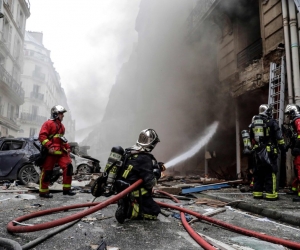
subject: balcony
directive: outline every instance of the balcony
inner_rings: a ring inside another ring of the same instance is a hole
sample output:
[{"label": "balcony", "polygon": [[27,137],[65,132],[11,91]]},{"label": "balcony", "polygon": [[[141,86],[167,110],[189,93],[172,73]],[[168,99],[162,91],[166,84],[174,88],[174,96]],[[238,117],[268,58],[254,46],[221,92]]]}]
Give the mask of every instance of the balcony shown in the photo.
[{"label": "balcony", "polygon": [[23,123],[33,123],[41,125],[43,123],[47,120],[47,117],[41,116],[35,114],[27,113],[22,112],[20,118],[20,122]]},{"label": "balcony", "polygon": [[34,72],[33,70],[32,77],[33,77],[39,80],[44,81],[45,81],[45,77],[46,78],[44,73],[40,72],[35,70]]},{"label": "balcony", "polygon": [[191,41],[192,40],[193,40],[199,36],[199,28],[202,22],[204,17],[215,2],[217,0],[201,0],[203,1],[198,1],[195,7],[192,11],[187,19],[186,24],[187,22],[187,39]]},{"label": "balcony", "polygon": [[21,86],[17,83],[9,73],[5,70],[3,66],[0,65],[0,87],[4,87],[3,88],[7,93],[11,95],[15,102],[19,105],[23,104],[24,103],[24,99],[25,93]]},{"label": "balcony", "polygon": [[243,50],[237,54],[237,67],[240,68],[244,67],[252,63],[254,61],[252,60],[260,59],[262,56],[262,40],[260,39],[258,40],[247,47]]},{"label": "balcony", "polygon": [[43,94],[36,92],[31,92],[30,94],[30,98],[36,100],[43,101],[44,99],[44,94]]}]

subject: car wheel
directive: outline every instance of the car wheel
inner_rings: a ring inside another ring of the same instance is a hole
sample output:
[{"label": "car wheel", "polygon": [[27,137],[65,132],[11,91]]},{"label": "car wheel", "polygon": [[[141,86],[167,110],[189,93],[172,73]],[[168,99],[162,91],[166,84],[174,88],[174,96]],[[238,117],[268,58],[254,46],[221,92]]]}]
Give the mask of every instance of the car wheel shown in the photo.
[{"label": "car wheel", "polygon": [[29,182],[38,183],[39,181],[39,175],[36,171],[33,165],[25,165],[19,170],[18,177],[18,181],[19,179],[21,183],[25,185],[29,183]]},{"label": "car wheel", "polygon": [[90,167],[86,164],[83,164],[79,166],[78,165],[77,170],[78,174],[80,172],[81,173],[88,174],[92,172]]}]

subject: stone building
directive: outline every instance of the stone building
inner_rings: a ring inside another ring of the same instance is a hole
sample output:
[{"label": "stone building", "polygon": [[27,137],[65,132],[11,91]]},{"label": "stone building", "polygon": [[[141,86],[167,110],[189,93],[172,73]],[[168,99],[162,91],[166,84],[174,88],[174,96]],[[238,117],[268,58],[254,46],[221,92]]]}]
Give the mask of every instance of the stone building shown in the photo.
[{"label": "stone building", "polygon": [[[299,95],[299,40],[299,13],[297,9],[298,1],[288,0],[231,0],[227,1],[215,0],[197,1],[197,3],[187,20],[187,39],[190,44],[195,44],[204,39],[208,32],[214,33],[214,42],[216,50],[216,66],[214,70],[218,75],[218,80],[224,94],[230,94],[232,102],[232,111],[235,115],[236,167],[236,174],[239,175],[247,166],[247,157],[242,155],[242,142],[240,135],[240,130],[247,129],[252,117],[257,114],[259,105],[270,101],[271,82],[273,78],[271,64],[281,72],[274,73],[284,87],[277,92],[283,96],[275,98],[275,115],[281,125],[283,121],[283,111],[286,104],[291,103],[300,104]],[[292,174],[292,164],[289,156],[286,165],[282,163],[281,174],[285,175],[285,170],[289,181]],[[278,105],[281,99],[284,105]]]},{"label": "stone building", "polygon": [[50,110],[55,105],[61,105],[67,109],[63,122],[66,128],[66,138],[70,141],[74,141],[75,137],[75,122],[72,118],[72,114],[68,106],[66,95],[60,81],[60,77],[53,65],[50,55],[50,50],[46,49],[43,44],[43,33],[37,32],[26,32],[24,46],[24,70],[21,78],[23,87],[25,92],[25,97],[24,104],[21,105],[19,118],[20,124],[20,130],[18,134],[19,137],[28,137],[37,136],[43,122],[50,118]]},{"label": "stone building", "polygon": [[23,47],[25,32],[26,20],[30,15],[30,5],[28,0],[0,0],[0,31],[1,29],[0,36],[0,137],[4,136],[6,137],[10,136],[15,138],[18,134],[19,128],[18,122],[19,112],[19,106],[24,103],[24,91],[22,87],[21,78],[23,67]]}]

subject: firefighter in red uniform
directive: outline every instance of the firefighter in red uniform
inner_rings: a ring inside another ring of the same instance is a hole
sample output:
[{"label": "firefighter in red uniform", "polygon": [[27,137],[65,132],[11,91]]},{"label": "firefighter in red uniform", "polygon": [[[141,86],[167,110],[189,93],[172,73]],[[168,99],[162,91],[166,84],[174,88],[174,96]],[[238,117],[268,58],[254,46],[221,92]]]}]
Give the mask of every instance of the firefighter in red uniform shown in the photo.
[{"label": "firefighter in red uniform", "polygon": [[298,105],[292,104],[288,104],[285,109],[285,113],[288,117],[289,118],[292,131],[293,131],[290,139],[291,141],[291,152],[294,157],[294,169],[296,176],[292,184],[292,191],[294,191],[297,195],[297,197],[293,198],[294,203],[295,202],[300,202],[300,108]]},{"label": "firefighter in red uniform", "polygon": [[50,180],[54,166],[58,164],[63,171],[63,194],[66,195],[71,195],[71,196],[76,194],[71,190],[71,186],[73,170],[72,162],[70,156],[70,146],[64,136],[65,128],[62,122],[64,115],[64,113],[68,111],[60,105],[55,105],[51,110],[51,119],[47,120],[42,126],[39,135],[39,140],[44,147],[48,150],[48,154],[42,166],[42,170],[40,178],[39,196],[46,198],[52,198],[53,196],[49,192],[49,188]]}]

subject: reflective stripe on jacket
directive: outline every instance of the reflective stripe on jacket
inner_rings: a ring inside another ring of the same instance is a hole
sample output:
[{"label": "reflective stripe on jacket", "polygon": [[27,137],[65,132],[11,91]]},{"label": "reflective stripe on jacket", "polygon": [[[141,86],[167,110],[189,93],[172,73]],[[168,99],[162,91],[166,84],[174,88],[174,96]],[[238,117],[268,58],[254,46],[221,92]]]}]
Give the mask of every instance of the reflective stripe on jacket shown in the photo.
[{"label": "reflective stripe on jacket", "polygon": [[68,143],[64,143],[60,138],[64,135],[65,131],[65,127],[64,126],[59,119],[53,120],[48,119],[42,126],[39,135],[39,140],[43,146],[44,146],[48,149],[52,148],[52,146],[55,150],[54,154],[58,155],[62,154],[62,151],[65,150],[70,149],[70,147]]}]

